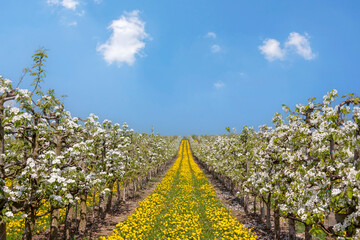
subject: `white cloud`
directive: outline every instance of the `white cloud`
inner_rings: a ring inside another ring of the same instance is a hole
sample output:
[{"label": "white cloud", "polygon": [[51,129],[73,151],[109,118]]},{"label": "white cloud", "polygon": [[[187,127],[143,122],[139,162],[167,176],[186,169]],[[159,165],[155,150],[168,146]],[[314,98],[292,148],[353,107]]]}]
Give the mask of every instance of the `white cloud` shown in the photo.
[{"label": "white cloud", "polygon": [[79,3],[77,0],[63,0],[61,3],[62,6],[69,9],[74,10],[76,10],[76,8]]},{"label": "white cloud", "polygon": [[313,60],[316,56],[312,51],[310,45],[309,38],[308,34],[302,35],[296,32],[291,32],[288,37],[287,41],[285,43],[285,47],[283,48],[280,47],[280,42],[275,39],[266,39],[263,43],[259,48],[261,52],[265,57],[269,61],[280,60],[284,60],[286,56],[294,52],[302,57],[306,60]]},{"label": "white cloud", "polygon": [[141,51],[145,46],[144,40],[149,36],[145,31],[145,23],[139,19],[139,12],[140,11],[136,10],[128,13],[126,12],[118,19],[113,21],[108,28],[112,30],[112,33],[109,39],[103,44],[97,47],[97,51],[101,53],[108,64],[111,64],[115,62],[119,64],[126,63],[129,65],[134,65],[136,55],[141,55]]},{"label": "white cloud", "polygon": [[94,0],[95,3],[98,4],[102,3],[102,0]]},{"label": "white cloud", "polygon": [[77,0],[47,0],[47,3],[50,5],[60,5],[68,9],[75,10],[77,9],[75,8],[79,5],[79,1]]},{"label": "white cloud", "polygon": [[286,53],[286,51],[280,47],[280,42],[275,39],[267,39],[263,41],[263,45],[259,46],[259,48],[262,54],[266,56],[264,57],[269,61],[273,61],[277,59],[283,59]]},{"label": "white cloud", "polygon": [[215,44],[211,46],[211,51],[212,53],[216,53],[221,51],[221,47],[219,45]]},{"label": "white cloud", "polygon": [[217,89],[218,89],[222,88],[226,85],[221,81],[214,83],[214,87]]},{"label": "white cloud", "polygon": [[216,33],[212,32],[208,32],[206,35],[206,37],[210,38],[214,38],[215,40],[216,36]]},{"label": "white cloud", "polygon": [[288,48],[290,48],[294,47],[296,51],[296,53],[303,57],[303,58],[307,60],[311,60],[315,58],[315,53],[314,55],[310,46],[308,33],[307,35],[306,33],[304,36],[296,32],[291,32],[293,33],[290,33],[287,41],[284,45]]}]

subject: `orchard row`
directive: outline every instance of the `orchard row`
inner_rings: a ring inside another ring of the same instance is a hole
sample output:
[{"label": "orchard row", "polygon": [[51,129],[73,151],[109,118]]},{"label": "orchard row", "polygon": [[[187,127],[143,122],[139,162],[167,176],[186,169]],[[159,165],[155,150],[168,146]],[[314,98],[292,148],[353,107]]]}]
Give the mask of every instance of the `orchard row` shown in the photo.
[{"label": "orchard row", "polygon": [[221,178],[232,189],[236,189],[244,203],[247,211],[250,195],[253,200],[260,199],[268,209],[265,222],[271,228],[270,213],[270,208],[273,209],[275,234],[280,237],[280,217],[288,218],[289,233],[290,239],[295,239],[295,221],[303,223],[306,230],[305,237],[310,240],[312,236],[323,234],[334,237],[354,239],[360,239],[360,163],[359,159],[360,147],[360,98],[353,94],[349,94],[340,99],[335,89],[324,96],[322,101],[318,102],[313,98],[305,105],[298,104],[293,110],[284,104],[285,117],[277,112],[273,118],[273,126],[260,126],[258,131],[245,126],[241,133],[218,136],[201,136],[191,143],[195,154],[212,172]]},{"label": "orchard row", "polygon": [[[84,120],[71,116],[60,99],[56,97],[54,90],[42,91],[40,85],[45,76],[44,66],[47,56],[45,51],[39,49],[33,57],[35,62],[32,67],[25,70],[34,80],[31,91],[14,86],[10,80],[0,77],[0,240],[9,239],[17,239],[21,238],[29,240],[40,230],[39,226],[46,224],[45,229],[50,227],[50,239],[59,239],[59,231],[60,221],[64,222],[65,228],[64,232],[67,239],[71,238],[71,225],[74,214],[74,206],[78,207],[78,230],[81,234],[85,232],[88,217],[86,204],[89,196],[94,196],[93,205],[98,206],[97,211],[99,215],[103,216],[112,209],[113,189],[123,190],[124,196],[126,187],[132,182],[137,182],[155,172],[175,155],[181,139],[174,137],[163,137],[152,134],[140,134],[128,129],[127,124],[119,125],[107,120],[100,123],[97,116],[92,114]],[[41,219],[48,216],[45,223]]]}]

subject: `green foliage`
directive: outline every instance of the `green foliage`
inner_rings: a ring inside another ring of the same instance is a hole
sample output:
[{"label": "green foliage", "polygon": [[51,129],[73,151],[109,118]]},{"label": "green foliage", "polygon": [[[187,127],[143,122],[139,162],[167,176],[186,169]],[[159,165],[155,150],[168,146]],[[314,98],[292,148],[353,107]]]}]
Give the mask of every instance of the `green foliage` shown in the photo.
[{"label": "green foliage", "polygon": [[225,130],[229,133],[231,133],[230,127],[226,127]]},{"label": "green foliage", "polygon": [[34,85],[33,93],[35,90],[38,95],[40,92],[40,84],[46,76],[46,73],[44,69],[46,60],[47,58],[47,53],[45,49],[41,48],[37,50],[36,50],[35,54],[32,56],[34,64],[30,67],[32,68],[27,68],[23,69],[24,74],[29,73],[34,79],[32,85],[33,87]]}]

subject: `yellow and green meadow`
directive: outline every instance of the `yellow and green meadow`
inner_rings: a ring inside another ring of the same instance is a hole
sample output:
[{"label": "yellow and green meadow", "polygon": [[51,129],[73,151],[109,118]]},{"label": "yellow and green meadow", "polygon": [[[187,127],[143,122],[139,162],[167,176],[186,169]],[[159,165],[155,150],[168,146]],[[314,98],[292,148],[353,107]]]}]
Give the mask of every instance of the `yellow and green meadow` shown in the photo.
[{"label": "yellow and green meadow", "polygon": [[177,160],[151,195],[145,199],[130,217],[126,221],[118,223],[112,235],[107,238],[103,237],[101,239],[115,240],[124,239],[256,239],[256,235],[239,223],[219,201],[213,188],[207,180],[204,174],[195,162],[191,154],[188,140],[183,140],[181,144]]}]

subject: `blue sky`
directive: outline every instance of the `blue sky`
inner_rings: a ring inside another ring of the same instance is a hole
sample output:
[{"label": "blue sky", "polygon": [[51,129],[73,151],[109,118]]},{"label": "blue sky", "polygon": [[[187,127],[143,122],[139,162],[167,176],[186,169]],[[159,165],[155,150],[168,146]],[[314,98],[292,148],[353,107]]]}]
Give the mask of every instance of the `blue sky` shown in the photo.
[{"label": "blue sky", "polygon": [[[24,67],[31,66],[31,56],[38,47],[48,48],[47,77],[42,88],[54,88],[58,95],[67,94],[65,104],[74,116],[86,117],[90,112],[119,123],[127,122],[135,131],[150,132],[151,126],[162,135],[223,134],[227,126],[241,130],[243,125],[254,126],[271,123],[272,115],[282,111],[281,103],[293,106],[298,103],[305,103],[309,97],[321,97],[333,88],[337,89],[340,95],[354,92],[359,94],[360,84],[359,60],[360,52],[360,1],[309,1],[183,1],[90,0],[0,0],[0,75],[17,82]],[[31,80],[27,79],[22,87],[27,87]]]}]

